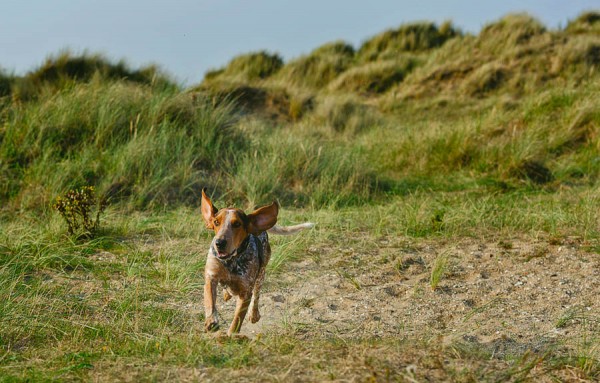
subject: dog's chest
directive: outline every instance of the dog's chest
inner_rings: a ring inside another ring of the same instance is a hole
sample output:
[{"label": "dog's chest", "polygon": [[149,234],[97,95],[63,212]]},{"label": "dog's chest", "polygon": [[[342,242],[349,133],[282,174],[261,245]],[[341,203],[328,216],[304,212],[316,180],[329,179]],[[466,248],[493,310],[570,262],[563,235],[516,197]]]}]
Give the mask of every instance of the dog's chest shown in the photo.
[{"label": "dog's chest", "polygon": [[227,261],[220,262],[232,277],[237,276],[248,279],[254,279],[260,268],[264,262],[264,251],[266,239],[265,233],[258,236],[250,235],[246,249],[239,255]]}]

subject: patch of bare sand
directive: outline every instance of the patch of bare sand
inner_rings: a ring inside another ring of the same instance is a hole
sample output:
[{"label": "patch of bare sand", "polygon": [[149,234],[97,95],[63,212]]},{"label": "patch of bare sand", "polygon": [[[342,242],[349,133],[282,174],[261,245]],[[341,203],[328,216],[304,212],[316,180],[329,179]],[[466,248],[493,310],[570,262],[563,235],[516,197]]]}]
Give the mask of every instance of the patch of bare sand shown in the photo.
[{"label": "patch of bare sand", "polygon": [[[491,356],[502,357],[521,354],[527,351],[538,353],[557,348],[576,349],[585,338],[600,332],[600,256],[584,250],[579,240],[556,241],[515,239],[488,242],[466,239],[451,243],[382,238],[368,253],[355,251],[350,247],[309,249],[313,256],[289,265],[284,273],[267,277],[268,282],[261,297],[262,320],[256,324],[245,323],[242,333],[252,336],[279,327],[291,327],[299,336],[370,337],[397,337],[405,339],[440,340],[446,345],[472,346],[488,352]],[[430,288],[431,265],[439,254],[448,254],[450,258],[446,271],[435,291]],[[233,314],[233,304],[224,302],[218,297],[222,320],[228,324]]]}]

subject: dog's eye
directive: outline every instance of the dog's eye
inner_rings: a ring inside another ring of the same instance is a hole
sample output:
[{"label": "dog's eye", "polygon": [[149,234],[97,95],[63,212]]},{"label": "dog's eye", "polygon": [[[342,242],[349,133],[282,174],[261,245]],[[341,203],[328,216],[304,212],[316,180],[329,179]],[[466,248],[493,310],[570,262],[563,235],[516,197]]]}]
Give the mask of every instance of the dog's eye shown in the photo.
[{"label": "dog's eye", "polygon": [[219,226],[220,222],[218,220],[214,220],[213,222],[214,226]]},{"label": "dog's eye", "polygon": [[234,222],[233,224],[232,222],[232,227],[235,228],[237,228],[241,226],[240,222]]}]

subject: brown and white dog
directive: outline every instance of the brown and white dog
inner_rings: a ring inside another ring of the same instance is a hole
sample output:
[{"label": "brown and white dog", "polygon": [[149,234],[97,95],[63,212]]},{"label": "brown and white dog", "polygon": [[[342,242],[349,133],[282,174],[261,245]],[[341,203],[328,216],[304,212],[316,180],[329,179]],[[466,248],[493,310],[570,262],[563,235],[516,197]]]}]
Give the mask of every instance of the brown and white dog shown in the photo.
[{"label": "brown and white dog", "polygon": [[253,324],[260,320],[259,305],[260,290],[265,276],[265,271],[271,255],[267,232],[274,234],[286,235],[293,234],[301,230],[313,227],[312,223],[304,223],[299,225],[283,227],[276,225],[279,206],[275,201],[270,205],[261,207],[249,214],[245,214],[242,210],[234,208],[217,209],[202,190],[201,212],[207,228],[214,231],[215,235],[209,249],[205,270],[204,304],[205,310],[205,331],[216,331],[219,326],[219,318],[216,307],[217,285],[221,284],[224,288],[223,300],[227,301],[233,296],[237,296],[237,302],[234,317],[227,333],[229,336],[240,331],[244,319],[252,300],[250,319]]}]

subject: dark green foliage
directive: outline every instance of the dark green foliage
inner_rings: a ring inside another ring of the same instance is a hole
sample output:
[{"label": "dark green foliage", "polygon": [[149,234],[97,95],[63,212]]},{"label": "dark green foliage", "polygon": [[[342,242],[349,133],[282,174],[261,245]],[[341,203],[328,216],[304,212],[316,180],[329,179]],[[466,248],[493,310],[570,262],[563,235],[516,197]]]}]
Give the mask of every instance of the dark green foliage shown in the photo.
[{"label": "dark green foliage", "polygon": [[364,61],[373,61],[383,56],[390,58],[402,52],[416,52],[438,47],[450,39],[461,35],[461,32],[450,24],[446,23],[439,27],[435,23],[424,22],[422,23],[413,23],[402,25],[396,29],[389,30],[370,39],[364,42],[357,53],[358,57]]},{"label": "dark green foliage", "polygon": [[0,68],[0,97],[6,96],[10,94],[11,90],[11,86],[14,80],[15,79],[11,76],[7,74]]},{"label": "dark green foliage", "polygon": [[522,179],[526,179],[531,181],[537,184],[543,184],[553,181],[554,177],[550,169],[548,169],[541,161],[528,160],[514,167],[510,171],[512,176]]}]

